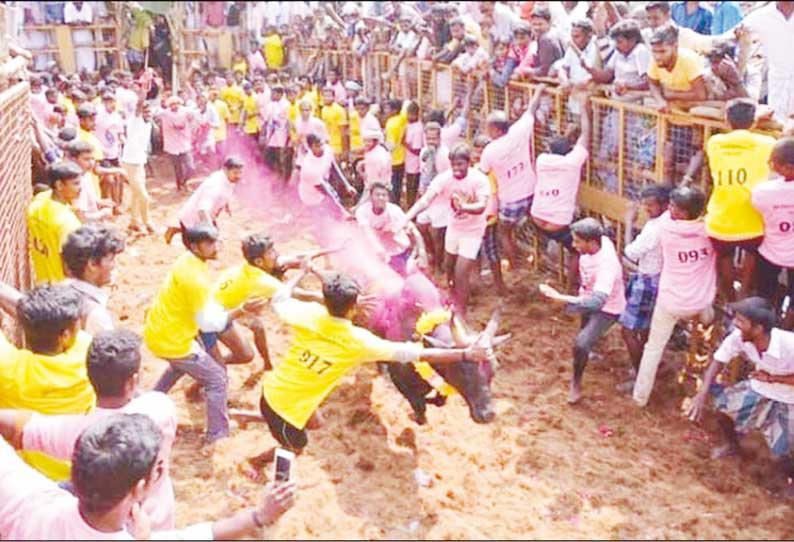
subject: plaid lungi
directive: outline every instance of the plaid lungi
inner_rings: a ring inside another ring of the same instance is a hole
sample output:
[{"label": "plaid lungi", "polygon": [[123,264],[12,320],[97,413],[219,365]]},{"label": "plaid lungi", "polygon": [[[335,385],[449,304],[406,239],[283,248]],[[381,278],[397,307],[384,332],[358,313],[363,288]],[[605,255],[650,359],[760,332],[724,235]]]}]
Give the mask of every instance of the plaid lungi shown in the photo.
[{"label": "plaid lungi", "polygon": [[533,196],[529,196],[513,202],[500,202],[498,212],[499,221],[509,224],[517,223],[522,218],[528,214],[533,200]]},{"label": "plaid lungi", "polygon": [[659,285],[660,275],[632,274],[626,288],[626,306],[619,319],[619,323],[624,327],[630,330],[644,330],[649,329]]},{"label": "plaid lungi", "polygon": [[770,399],[752,390],[750,380],[744,380],[733,386],[723,389],[715,398],[715,408],[728,416],[733,420],[737,433],[744,434],[752,430],[759,430],[763,435],[772,454],[776,456],[781,456],[789,454],[792,448],[791,438],[794,434],[794,414],[791,410],[791,405]]}]

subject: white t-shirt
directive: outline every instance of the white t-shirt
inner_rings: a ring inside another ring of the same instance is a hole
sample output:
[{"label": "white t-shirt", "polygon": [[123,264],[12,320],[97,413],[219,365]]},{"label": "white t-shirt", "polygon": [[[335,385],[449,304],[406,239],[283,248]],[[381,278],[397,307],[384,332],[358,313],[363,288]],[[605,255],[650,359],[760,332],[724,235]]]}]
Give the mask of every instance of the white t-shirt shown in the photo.
[{"label": "white t-shirt", "polygon": [[[728,363],[739,354],[744,354],[758,369],[773,375],[789,375],[794,373],[794,333],[775,328],[771,330],[769,346],[763,354],[759,353],[753,343],[743,342],[740,329],[735,330],[725,338],[720,346],[714,354],[714,360],[720,363]],[[751,387],[754,391],[772,400],[794,405],[794,386],[776,383],[766,383],[751,379],[750,381]]]},{"label": "white t-shirt", "polygon": [[146,122],[141,115],[133,115],[126,121],[126,139],[122,150],[121,161],[123,163],[138,165],[143,165],[147,163],[148,157],[147,151],[148,151],[150,144],[152,128],[151,122]]}]

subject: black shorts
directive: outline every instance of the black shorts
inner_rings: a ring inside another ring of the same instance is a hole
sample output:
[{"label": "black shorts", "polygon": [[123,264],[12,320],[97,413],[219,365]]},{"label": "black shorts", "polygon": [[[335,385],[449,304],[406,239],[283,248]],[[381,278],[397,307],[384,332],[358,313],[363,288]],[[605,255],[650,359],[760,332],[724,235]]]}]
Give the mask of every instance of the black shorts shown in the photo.
[{"label": "black shorts", "polygon": [[713,237],[709,237],[713,247],[718,256],[733,256],[737,248],[747,252],[752,253],[756,253],[763,241],[763,236],[759,236],[754,238],[736,241],[725,241]]},{"label": "black shorts", "polygon": [[289,450],[294,451],[302,450],[308,444],[308,438],[305,430],[298,429],[285,420],[270,407],[263,396],[260,398],[260,411],[270,430],[272,436],[277,440],[280,445]]},{"label": "black shorts", "polygon": [[119,159],[117,158],[115,159],[102,159],[100,162],[100,166],[103,167],[107,168],[112,167],[118,167],[120,166]]},{"label": "black shorts", "polygon": [[794,296],[794,268],[784,268],[769,261],[759,253],[758,264],[758,292],[760,296],[768,299],[774,302],[780,289],[780,278],[781,272],[786,271],[787,288],[785,290],[785,295]]},{"label": "black shorts", "polygon": [[554,231],[550,231],[542,229],[536,226],[535,228],[538,233],[548,239],[550,239],[560,243],[568,250],[573,250],[573,237],[569,226],[562,229]]}]

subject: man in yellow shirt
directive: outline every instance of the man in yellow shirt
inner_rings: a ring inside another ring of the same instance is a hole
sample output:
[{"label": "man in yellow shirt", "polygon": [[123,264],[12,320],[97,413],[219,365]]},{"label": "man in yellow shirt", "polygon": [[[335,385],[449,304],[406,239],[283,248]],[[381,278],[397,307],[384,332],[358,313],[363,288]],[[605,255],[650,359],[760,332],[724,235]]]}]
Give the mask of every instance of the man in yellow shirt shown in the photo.
[{"label": "man in yellow shirt", "polygon": [[333,150],[338,162],[342,161],[347,155],[349,151],[348,121],[346,112],[343,106],[335,102],[335,94],[333,88],[327,87],[322,90],[323,106],[321,112],[321,118],[325,124],[329,140],[329,144]]},{"label": "man in yellow shirt", "polygon": [[408,123],[407,113],[400,100],[393,99],[387,101],[385,109],[387,117],[384,128],[386,148],[392,152],[392,201],[400,206],[403,184],[403,179],[405,171],[405,157],[406,153],[405,144],[405,134]]},{"label": "man in yellow shirt", "polygon": [[658,103],[661,111],[670,112],[671,102],[688,109],[695,102],[701,102],[707,100],[707,91],[704,76],[703,60],[698,54],[690,50],[678,47],[678,28],[672,24],[666,24],[655,31],[650,40],[652,59],[648,69],[648,77],[651,94]]},{"label": "man in yellow shirt", "polygon": [[756,105],[751,99],[741,98],[728,102],[725,115],[731,131],[724,134],[715,134],[707,141],[706,150],[713,186],[705,217],[706,229],[718,256],[718,275],[720,279],[720,289],[729,301],[734,301],[736,294],[733,287],[735,274],[733,262],[736,250],[741,249],[744,253],[740,279],[742,284],[740,298],[748,297],[752,287],[752,280],[758,256],[757,251],[764,237],[764,222],[762,216],[752,205],[751,196],[753,189],[769,179],[769,158],[776,142],[775,138],[749,131],[755,120]]},{"label": "man in yellow shirt", "polygon": [[48,172],[51,189],[36,195],[27,210],[27,222],[29,237],[29,248],[36,284],[48,282],[55,283],[65,279],[65,274],[61,254],[61,248],[69,234],[79,228],[81,224],[72,207],[73,202],[79,197],[82,172],[78,166],[69,162],[62,162],[52,166]]},{"label": "man in yellow shirt", "polygon": [[273,70],[279,70],[283,67],[284,61],[284,52],[283,41],[275,26],[269,25],[266,29],[266,35],[263,41],[262,49],[268,69]]},{"label": "man in yellow shirt", "polygon": [[226,77],[226,86],[222,88],[219,95],[221,100],[225,102],[229,110],[229,124],[238,125],[239,123],[245,95],[241,87],[237,85],[232,77]]},{"label": "man in yellow shirt", "polygon": [[[356,315],[360,287],[349,277],[335,272],[322,276],[323,304],[290,299],[292,290],[305,274],[305,270],[291,279],[272,299],[272,305],[279,318],[291,327],[292,333],[291,343],[281,362],[263,379],[260,409],[273,437],[285,448],[300,454],[308,442],[305,430],[316,409],[350,371],[363,363],[379,361],[409,363],[421,360],[431,363],[453,363],[466,359],[477,362],[486,362],[491,355],[490,348],[477,345],[462,349],[442,349],[424,348],[419,343],[387,341],[352,323],[351,319]],[[268,460],[269,452],[259,457]]]},{"label": "man in yellow shirt", "polygon": [[209,101],[216,111],[218,119],[218,125],[214,130],[214,134],[216,145],[216,152],[219,159],[218,162],[219,164],[226,155],[227,123],[230,122],[231,116],[229,107],[225,101],[219,98],[219,91],[214,88],[209,92]]},{"label": "man in yellow shirt", "polygon": [[167,393],[184,374],[189,374],[205,389],[207,408],[207,442],[213,442],[229,435],[227,412],[227,381],[225,367],[213,359],[197,340],[200,332],[221,332],[228,328],[231,322],[248,312],[256,312],[264,303],[260,301],[250,301],[231,311],[224,310],[211,296],[212,288],[207,261],[218,258],[218,231],[213,225],[203,224],[183,229],[182,238],[188,251],[179,257],[168,274],[163,285],[145,316],[143,336],[147,348],[156,356],[169,361],[169,366],[156,384],[155,390]]},{"label": "man in yellow shirt", "polygon": [[260,117],[258,105],[256,97],[253,92],[253,86],[250,82],[246,82],[243,86],[244,97],[243,99],[240,120],[244,133],[256,140],[260,129]]},{"label": "man in yellow shirt", "polygon": [[[72,414],[85,413],[94,407],[95,395],[87,377],[86,358],[92,336],[80,330],[81,297],[77,291],[70,287],[62,285],[45,285],[37,287],[23,295],[16,305],[16,316],[24,332],[26,349],[18,349],[3,337],[0,359],[0,408],[32,410],[43,414]],[[52,478],[62,480],[68,478],[68,465],[38,453],[22,454],[27,461]]]},{"label": "man in yellow shirt", "polygon": [[[286,270],[299,267],[302,257],[290,258],[280,257],[270,237],[261,233],[248,235],[242,242],[242,252],[246,262],[241,265],[231,268],[223,272],[214,285],[213,298],[226,310],[232,310],[252,299],[270,300],[275,293],[284,286],[281,280]],[[231,325],[228,329],[219,334],[213,333],[201,333],[201,339],[207,351],[217,359],[222,360],[217,349],[218,338],[231,351],[224,364],[247,363],[253,359],[254,353],[235,325]],[[253,331],[255,345],[264,362],[264,370],[272,369],[268,349],[265,329],[261,319],[253,317],[243,317],[237,321]],[[319,296],[307,291],[296,289],[294,294],[302,299],[320,300]]]}]

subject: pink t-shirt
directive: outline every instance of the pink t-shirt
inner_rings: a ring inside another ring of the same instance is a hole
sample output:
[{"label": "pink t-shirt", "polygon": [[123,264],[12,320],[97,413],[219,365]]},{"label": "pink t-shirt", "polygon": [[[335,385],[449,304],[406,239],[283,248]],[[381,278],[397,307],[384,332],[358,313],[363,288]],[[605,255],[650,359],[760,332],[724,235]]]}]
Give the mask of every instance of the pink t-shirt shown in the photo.
[{"label": "pink t-shirt", "polygon": [[365,228],[370,228],[374,233],[386,252],[390,255],[396,255],[405,252],[410,246],[410,240],[402,227],[406,221],[406,216],[400,207],[389,202],[380,214],[375,214],[372,208],[372,202],[368,201],[357,209],[355,214],[358,224]]},{"label": "pink t-shirt", "polygon": [[477,199],[490,197],[490,186],[488,178],[480,171],[470,167],[467,174],[463,179],[455,178],[451,169],[437,176],[429,185],[428,192],[436,193],[435,200],[442,202],[450,209],[449,222],[446,235],[452,235],[458,238],[477,238],[483,236],[487,223],[487,217],[485,212],[474,214],[467,213],[459,215],[455,214],[451,207],[451,202],[453,194],[460,194],[465,202],[472,202]]},{"label": "pink t-shirt", "polygon": [[109,112],[102,106],[97,109],[95,134],[101,143],[105,158],[110,160],[116,159],[120,156],[121,146],[121,138],[124,132],[124,122],[122,117],[117,111]]},{"label": "pink t-shirt", "polygon": [[214,221],[225,206],[229,204],[233,196],[234,184],[229,181],[223,170],[218,170],[207,177],[193,193],[180,210],[177,217],[178,221],[186,227],[193,227],[200,222],[199,210],[206,212]]},{"label": "pink t-shirt", "polygon": [[191,151],[191,113],[185,107],[179,107],[176,113],[167,108],[159,113],[162,124],[164,151],[169,154],[176,155],[187,153]]},{"label": "pink t-shirt", "polygon": [[658,302],[662,308],[672,313],[701,311],[713,303],[717,289],[716,256],[702,220],[673,220],[668,211],[659,219],[659,235],[663,259],[659,287]]},{"label": "pink t-shirt", "polygon": [[493,172],[497,179],[500,205],[510,203],[532,196],[536,182],[536,176],[530,156],[530,143],[534,122],[534,116],[529,112],[525,112],[509,129],[505,135],[489,143],[484,149],[481,157],[480,166],[483,172],[488,173]]},{"label": "pink t-shirt", "polygon": [[286,98],[282,98],[278,101],[270,101],[264,111],[264,115],[267,137],[266,146],[280,148],[286,146],[289,136],[289,123],[288,112],[290,104]]},{"label": "pink t-shirt", "polygon": [[258,49],[248,55],[247,60],[250,72],[255,73],[257,69],[266,72],[267,70],[267,66],[265,60],[262,55],[261,51]]},{"label": "pink t-shirt", "polygon": [[391,153],[382,145],[378,144],[371,150],[366,152],[363,158],[365,179],[366,186],[369,186],[375,182],[379,182],[391,187],[392,163]]},{"label": "pink t-shirt", "polygon": [[32,112],[35,118],[41,125],[45,125],[49,114],[51,112],[51,108],[46,100],[44,92],[40,92],[39,94],[30,94],[30,103]]},{"label": "pink t-shirt", "polygon": [[347,100],[347,91],[341,81],[337,81],[337,83],[333,87],[335,99],[335,102],[339,104],[344,105]]},{"label": "pink t-shirt", "polygon": [[303,158],[300,169],[299,176],[298,192],[301,200],[304,204],[309,206],[320,204],[326,197],[325,193],[321,191],[317,188],[325,182],[329,177],[334,157],[333,150],[327,145],[325,145],[321,156],[317,156],[312,152],[308,152]]},{"label": "pink t-shirt", "polygon": [[457,143],[461,141],[466,124],[465,116],[461,115],[452,123],[441,128],[440,137],[441,145],[452,149]]},{"label": "pink t-shirt", "polygon": [[606,301],[601,310],[609,314],[619,315],[624,311],[626,303],[624,289],[623,270],[613,242],[607,236],[602,236],[600,250],[594,254],[581,254],[579,261],[579,268],[581,280],[580,296],[590,296],[597,292],[607,295]]},{"label": "pink t-shirt", "polygon": [[[413,123],[409,123],[406,128],[405,139],[407,145],[420,151],[423,146],[424,140],[424,130],[421,122],[418,121]],[[406,147],[405,158],[405,174],[418,174],[420,171],[420,165],[419,154],[413,154]]]},{"label": "pink t-shirt", "polygon": [[544,153],[539,155],[536,162],[537,178],[531,210],[531,216],[562,226],[568,225],[572,222],[576,206],[582,168],[588,157],[588,150],[578,143],[567,155],[559,155]]},{"label": "pink t-shirt", "polygon": [[[84,430],[95,422],[109,415],[121,413],[130,414],[144,414],[151,418],[161,430],[163,437],[162,445],[163,457],[169,458],[176,433],[177,421],[177,412],[172,400],[163,393],[152,391],[138,396],[120,409],[106,409],[98,408],[87,414],[63,415],[51,416],[35,414],[25,426],[23,436],[22,449],[42,452],[54,458],[67,461],[71,459],[77,439]],[[169,471],[169,466],[166,462],[164,474],[159,480],[144,504],[144,509],[152,521],[152,525],[155,530],[172,529],[174,524],[174,493]]]},{"label": "pink t-shirt", "polygon": [[755,187],[752,193],[752,204],[763,216],[765,227],[764,238],[758,252],[770,262],[776,265],[787,268],[794,268],[794,182],[779,178],[762,183]]},{"label": "pink t-shirt", "polygon": [[260,119],[263,115],[263,113],[270,104],[272,102],[271,97],[271,89],[266,85],[262,92],[258,93],[254,93],[254,97],[257,109],[259,113]]},{"label": "pink t-shirt", "polygon": [[295,122],[295,131],[300,142],[297,148],[296,164],[300,165],[304,156],[310,152],[305,142],[308,135],[313,134],[319,137],[322,142],[328,142],[328,137],[327,130],[323,121],[317,117],[311,116],[305,121],[299,116]]}]

